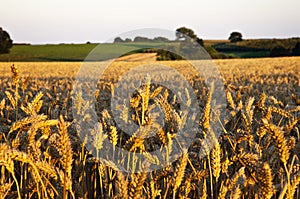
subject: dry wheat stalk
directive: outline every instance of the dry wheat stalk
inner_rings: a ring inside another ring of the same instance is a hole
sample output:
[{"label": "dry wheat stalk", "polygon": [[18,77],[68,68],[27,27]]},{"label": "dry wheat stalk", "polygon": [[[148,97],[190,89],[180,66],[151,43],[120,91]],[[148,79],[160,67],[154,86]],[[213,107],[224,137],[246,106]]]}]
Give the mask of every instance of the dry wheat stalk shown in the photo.
[{"label": "dry wheat stalk", "polygon": [[61,156],[62,154],[61,162],[65,171],[66,172],[68,177],[71,178],[72,165],[73,159],[73,153],[70,140],[67,129],[67,125],[64,120],[62,116],[60,116],[59,121],[59,127],[58,125],[59,132],[59,149]]},{"label": "dry wheat stalk", "polygon": [[219,143],[215,135],[215,134],[212,129],[209,129],[209,132],[213,146],[210,157],[212,172],[213,175],[216,179],[217,182],[219,177],[220,176],[221,168],[221,148]]},{"label": "dry wheat stalk", "polygon": [[5,93],[11,104],[14,109],[16,109],[17,105],[16,101],[15,100],[11,94],[10,92],[6,91],[5,92]]},{"label": "dry wheat stalk", "polygon": [[239,183],[237,186],[235,186],[230,195],[230,199],[240,199],[242,194],[242,192],[240,188],[240,187]]},{"label": "dry wheat stalk", "polygon": [[151,77],[148,75],[147,75],[145,80],[145,84],[143,89],[139,90],[139,93],[142,98],[142,125],[144,125],[146,121],[145,120],[145,114],[148,109],[149,104],[150,92]]},{"label": "dry wheat stalk", "polygon": [[284,133],[280,128],[273,124],[269,122],[264,118],[262,120],[264,126],[268,131],[268,132],[272,137],[274,139],[275,145],[277,149],[279,152],[281,161],[285,164],[286,164],[288,159],[289,159],[289,149],[287,145],[287,142],[284,136]]},{"label": "dry wheat stalk", "polygon": [[207,183],[205,178],[203,181],[202,187],[203,186],[202,188],[201,199],[206,199],[207,197]]},{"label": "dry wheat stalk", "polygon": [[159,195],[160,197],[161,190],[159,190],[157,189],[155,181],[151,180],[150,183],[150,195],[149,193],[150,197],[150,198],[154,199],[158,197]]},{"label": "dry wheat stalk", "polygon": [[142,172],[140,173],[131,175],[132,179],[131,183],[129,185],[129,198],[132,199],[138,199],[142,197],[142,193],[143,185],[145,181],[147,178],[147,172]]},{"label": "dry wheat stalk", "polygon": [[7,167],[12,173],[14,176],[14,169],[13,162],[10,161],[12,160],[18,161],[20,162],[27,163],[31,166],[34,179],[35,179],[35,183],[38,184],[40,183],[44,192],[46,198],[48,196],[47,191],[39,172],[38,168],[37,168],[35,163],[33,159],[30,155],[23,152],[18,151],[10,148],[8,145],[4,144],[0,144],[0,161],[9,161],[8,163],[10,162],[9,167]]},{"label": "dry wheat stalk", "polygon": [[103,143],[108,136],[107,134],[104,134],[103,129],[102,123],[99,123],[98,127],[94,131],[94,129],[91,130],[91,134],[93,137],[93,141],[92,143],[95,148],[96,148],[98,154],[98,151],[102,149],[103,145]]},{"label": "dry wheat stalk", "polygon": [[167,101],[163,96],[159,96],[159,98],[155,98],[155,101],[162,109],[167,123],[171,121],[172,117],[172,114],[173,110],[169,103]]},{"label": "dry wheat stalk", "polygon": [[259,101],[257,103],[257,107],[258,107],[263,110],[265,109],[265,105],[266,99],[267,97],[265,93],[262,93],[260,96]]},{"label": "dry wheat stalk", "polygon": [[214,89],[214,85],[212,82],[212,85],[210,87],[209,94],[208,92],[207,99],[205,107],[204,112],[202,119],[202,124],[204,129],[208,129],[210,125],[210,120],[211,108],[211,104],[212,94]]},{"label": "dry wheat stalk", "polygon": [[13,183],[14,182],[10,183],[1,184],[0,189],[0,198],[6,198],[6,197],[8,194],[13,184]]},{"label": "dry wheat stalk", "polygon": [[254,112],[253,113],[253,108],[252,108],[254,103],[254,99],[255,101],[254,97],[251,97],[247,100],[245,109],[249,120],[249,123],[252,124]]},{"label": "dry wheat stalk", "polygon": [[[0,108],[1,112],[5,107],[6,101],[7,100],[3,99],[2,100],[0,103]],[[2,112],[2,114],[3,114],[3,113]],[[3,118],[3,115],[2,116]]]},{"label": "dry wheat stalk", "polygon": [[117,188],[119,195],[118,194],[119,198],[129,199],[127,198],[129,198],[128,193],[128,180],[126,179],[125,178],[124,174],[120,171],[118,171],[117,174],[118,179],[116,184],[117,186]]},{"label": "dry wheat stalk", "polygon": [[167,137],[165,132],[163,128],[159,128],[157,132],[157,134],[160,140],[165,147],[167,143]]},{"label": "dry wheat stalk", "polygon": [[46,120],[47,116],[43,115],[37,115],[33,116],[27,117],[14,123],[10,129],[10,132],[12,132],[24,127],[28,125],[29,124],[30,124]]},{"label": "dry wheat stalk", "polygon": [[299,185],[300,181],[300,172],[297,172],[299,173],[295,174],[291,182],[291,186],[289,187],[288,192],[286,198],[289,199],[293,199],[294,197],[294,195],[298,185]]},{"label": "dry wheat stalk", "polygon": [[164,88],[160,86],[158,87],[150,94],[150,98],[154,99],[155,98],[160,94],[163,89]]},{"label": "dry wheat stalk", "polygon": [[190,107],[191,103],[192,103],[189,92],[187,88],[185,88],[185,94],[187,98],[186,105],[188,107]]},{"label": "dry wheat stalk", "polygon": [[271,199],[273,195],[273,184],[272,179],[273,181],[272,171],[268,163],[264,163],[262,167],[258,169],[257,170],[257,178],[259,185],[259,197],[262,198]]},{"label": "dry wheat stalk", "polygon": [[110,138],[109,136],[111,143],[115,146],[116,146],[118,142],[118,136],[116,127],[112,126],[109,128],[111,129],[110,134]]},{"label": "dry wheat stalk", "polygon": [[296,126],[299,121],[298,118],[294,117],[291,117],[291,118],[288,122],[283,128],[283,129],[285,132],[289,132]]},{"label": "dry wheat stalk", "polygon": [[232,97],[231,93],[228,91],[227,90],[226,95],[227,101],[230,106],[232,109],[236,109],[236,106]]},{"label": "dry wheat stalk", "polygon": [[20,80],[18,68],[13,64],[11,67],[12,77],[13,81],[15,85],[15,107],[14,107],[16,110],[16,121],[18,118],[18,102],[20,97],[19,94],[19,78]]},{"label": "dry wheat stalk", "polygon": [[242,152],[243,153],[238,154],[233,157],[233,161],[239,160],[240,162],[243,166],[247,166],[251,168],[256,168],[257,163],[261,160],[260,159],[258,155],[258,154]]},{"label": "dry wheat stalk", "polygon": [[218,198],[225,198],[227,193],[227,192],[232,190],[234,186],[235,185],[239,182],[238,181],[240,178],[245,179],[245,167],[242,167],[237,171],[236,172],[231,179],[227,181],[227,182],[221,189],[220,194]]},{"label": "dry wheat stalk", "polygon": [[276,113],[279,115],[280,115],[286,118],[290,118],[294,116],[293,115],[287,111],[284,110],[276,107],[274,106],[270,106],[272,107],[269,107],[271,112]]},{"label": "dry wheat stalk", "polygon": [[188,159],[188,155],[187,151],[184,151],[179,163],[177,166],[176,170],[175,171],[173,193],[173,197],[174,199],[177,190],[181,184],[182,181],[184,177],[186,167]]},{"label": "dry wheat stalk", "polygon": [[244,113],[243,110],[241,113],[242,119],[246,130],[250,135],[251,131],[251,123],[252,122],[248,121],[248,119]]},{"label": "dry wheat stalk", "polygon": [[43,102],[41,99],[43,96],[44,95],[43,92],[39,92],[34,98],[31,103],[27,103],[27,107],[24,107],[22,104],[21,109],[27,114],[33,116],[37,115],[37,114],[40,110],[42,106]]},{"label": "dry wheat stalk", "polygon": [[77,93],[76,93],[74,105],[77,111],[77,114],[82,114],[82,108],[85,101],[83,100],[82,96],[82,92],[81,90]]}]

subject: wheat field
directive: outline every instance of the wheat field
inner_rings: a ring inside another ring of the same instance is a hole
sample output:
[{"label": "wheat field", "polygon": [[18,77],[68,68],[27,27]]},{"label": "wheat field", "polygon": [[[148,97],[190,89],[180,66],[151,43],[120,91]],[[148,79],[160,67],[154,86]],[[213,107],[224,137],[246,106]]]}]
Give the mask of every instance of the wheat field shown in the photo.
[{"label": "wheat field", "polygon": [[[200,112],[198,118],[188,116],[182,107],[192,107],[191,94],[186,88],[180,88],[180,79],[174,78],[170,82],[181,89],[183,93],[175,93],[166,87],[156,84],[147,76],[140,87],[135,89],[135,94],[127,98],[128,104],[118,104],[117,110],[112,110],[110,103],[115,90],[114,86],[125,72],[134,67],[146,63],[117,61],[106,71],[97,83],[97,88],[92,94],[96,100],[96,104],[93,108],[90,101],[84,97],[86,93],[78,92],[74,93],[74,81],[82,63],[50,62],[30,62],[0,63],[0,72],[0,198],[138,198],[253,198],[300,199],[300,121],[300,57],[281,58],[214,60],[225,86],[224,91],[226,101],[224,112],[217,106],[213,92],[221,88],[214,84],[206,85],[204,79],[183,61],[158,62],[174,68],[179,71],[190,84],[198,101],[197,108]],[[180,151],[180,157],[161,168],[150,170],[151,166],[162,165],[162,160],[168,160],[176,150],[172,147],[179,145],[178,129],[192,121],[197,124],[195,136],[189,146]],[[114,118],[113,112],[117,112],[125,124],[142,127],[131,135],[126,134],[120,127]],[[152,165],[134,161],[134,157],[124,158],[122,153],[117,153],[117,148],[121,148],[134,154],[138,154],[148,160]],[[97,157],[106,150],[107,142],[113,146],[112,155],[118,161],[102,161]],[[97,155],[89,150],[86,139],[81,139],[85,135],[90,135]],[[98,126],[95,130],[88,127],[92,120],[91,109],[96,113]],[[164,152],[161,158],[154,157],[150,152],[154,150]],[[128,89],[135,87],[129,79],[125,81]],[[120,169],[119,164],[126,165],[126,169],[133,172],[125,172]],[[145,168],[143,172],[134,172],[138,166]],[[205,141],[208,137],[212,144],[208,145]],[[78,117],[74,119],[73,106]],[[217,123],[221,128],[212,128]],[[88,86],[83,82],[79,87]],[[163,116],[164,122],[159,121]]]}]

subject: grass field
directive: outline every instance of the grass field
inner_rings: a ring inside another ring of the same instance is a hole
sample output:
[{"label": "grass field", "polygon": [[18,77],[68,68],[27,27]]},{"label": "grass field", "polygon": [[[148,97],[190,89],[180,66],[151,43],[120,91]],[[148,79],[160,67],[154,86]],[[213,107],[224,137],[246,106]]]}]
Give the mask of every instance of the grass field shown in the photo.
[{"label": "grass field", "polygon": [[0,61],[38,61],[42,62],[53,61],[83,61],[92,50],[97,46],[97,52],[100,57],[91,58],[99,61],[118,57],[126,53],[142,48],[153,48],[161,46],[161,43],[125,43],[123,44],[102,44],[98,46],[98,44],[75,44],[45,45],[14,45],[9,54],[4,54],[0,55]]},{"label": "grass field", "polygon": [[273,49],[278,48],[283,48],[285,52],[282,56],[292,55],[292,52],[296,45],[296,44],[300,42],[300,38],[291,38],[289,39],[246,39],[242,41],[236,42],[232,42],[234,43],[224,41],[224,42],[215,43],[211,45],[213,47],[221,53],[230,54],[234,55],[235,57],[246,58],[255,58],[266,57],[275,56],[271,53]]},{"label": "grass field", "polygon": [[[225,88],[217,84],[206,85],[204,78],[185,61],[168,61],[156,62],[152,59],[142,62],[135,62],[137,57],[132,57],[132,62],[120,60],[112,63],[97,83],[96,90],[92,89],[88,75],[78,85],[79,91],[74,93],[75,78],[82,62],[4,62],[0,64],[0,198],[146,198],[269,198],[289,198],[298,199],[300,195],[300,132],[300,58],[295,57],[277,58],[213,60],[222,76]],[[142,85],[138,87],[132,83],[132,79],[125,79],[124,89],[133,89],[134,93],[126,97],[116,95],[117,83],[121,76],[136,66],[155,63],[161,65],[166,65],[179,71],[192,87],[194,93],[189,93],[177,76],[168,77],[164,70],[155,70],[161,79],[183,92],[176,92],[163,85],[154,84],[149,75],[141,81]],[[185,147],[180,138],[190,138],[192,131],[185,131],[181,136],[179,132],[184,126],[196,122],[195,134],[190,145]],[[179,147],[180,155],[175,161],[158,169],[150,169],[169,160]],[[119,125],[121,120],[123,124],[140,127],[130,135]],[[188,108],[195,106],[192,95],[196,95],[198,116],[189,115]],[[215,94],[223,90],[225,99],[224,104],[219,104]],[[114,107],[110,105],[113,96],[121,103]],[[117,148],[130,152],[133,156],[124,156]],[[217,73],[213,72],[210,81],[217,82]],[[160,152],[161,156],[150,153],[155,149]],[[133,173],[122,172],[120,165]],[[149,163],[145,164],[137,157],[143,157]],[[134,173],[138,168],[143,168],[143,172]],[[97,121],[97,126],[90,126],[93,121]],[[90,152],[90,142],[94,148]],[[88,93],[93,99],[87,98]]]},{"label": "grass field", "polygon": [[[90,57],[91,59],[100,61],[112,58],[115,58],[128,53],[147,48],[159,48],[165,45],[170,46],[176,49],[178,46],[178,42],[160,43],[153,42],[147,43],[130,42],[128,43],[104,43],[99,45],[97,44],[74,44],[44,45],[14,45],[10,54],[0,54],[0,62],[13,61],[38,61],[42,62],[49,61],[83,61],[91,51],[97,46],[98,57]],[[251,40],[245,40],[241,42],[231,43],[227,40],[204,40],[205,48],[213,58],[227,58],[223,55],[228,55],[228,57],[247,58],[269,57],[271,49],[277,46],[281,46],[287,49],[291,50],[295,47],[296,43],[300,41],[299,39],[253,39]],[[219,52],[214,49],[215,47]]]}]

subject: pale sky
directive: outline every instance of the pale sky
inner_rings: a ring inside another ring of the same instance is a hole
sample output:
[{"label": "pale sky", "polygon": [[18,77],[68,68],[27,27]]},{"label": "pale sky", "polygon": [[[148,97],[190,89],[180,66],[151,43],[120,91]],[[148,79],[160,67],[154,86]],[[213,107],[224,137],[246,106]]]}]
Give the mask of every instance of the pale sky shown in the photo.
[{"label": "pale sky", "polygon": [[86,41],[97,42],[104,42],[120,34],[125,32],[143,28],[160,28],[174,31],[181,26],[185,26],[194,30],[198,37],[205,39],[227,39],[229,35],[232,31],[239,31],[243,34],[244,38],[277,38],[300,37],[300,0],[186,0],[182,1],[178,0],[107,0],[105,1],[99,0],[2,0],[0,11],[0,27],[9,32],[14,42],[23,42],[36,44],[49,43],[85,43]]}]

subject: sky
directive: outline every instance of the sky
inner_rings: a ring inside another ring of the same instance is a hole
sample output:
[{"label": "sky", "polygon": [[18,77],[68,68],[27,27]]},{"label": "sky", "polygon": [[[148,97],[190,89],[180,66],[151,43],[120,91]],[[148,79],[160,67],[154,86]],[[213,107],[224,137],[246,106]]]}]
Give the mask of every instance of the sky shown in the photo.
[{"label": "sky", "polygon": [[300,27],[299,23],[300,17],[300,0],[186,0],[183,1],[177,0],[73,0],[2,0],[0,11],[0,27],[7,31],[15,43],[30,43],[34,44],[55,43],[84,43],[88,41],[93,42],[105,42],[125,32],[146,28],[156,28],[174,31],[178,28],[183,26],[193,29],[199,38],[208,39],[227,39],[232,31],[238,31],[242,33],[244,38],[277,38],[300,37]]}]

